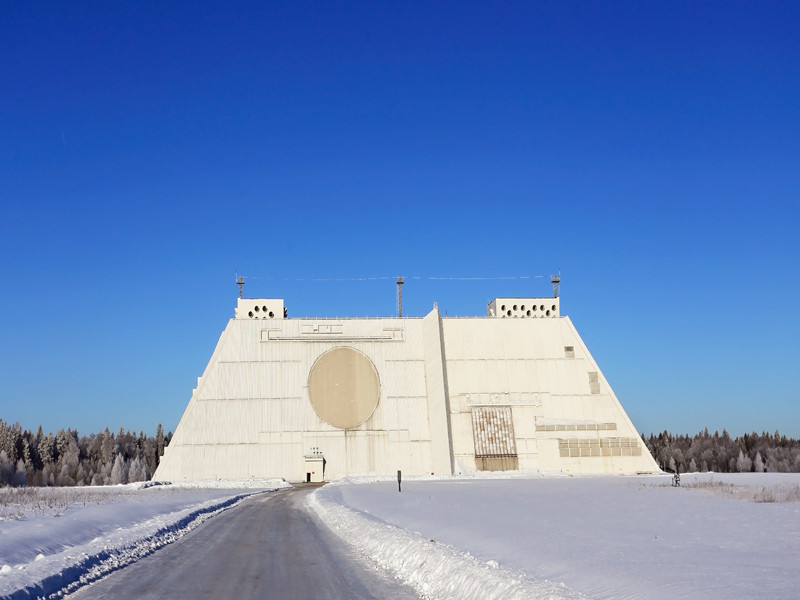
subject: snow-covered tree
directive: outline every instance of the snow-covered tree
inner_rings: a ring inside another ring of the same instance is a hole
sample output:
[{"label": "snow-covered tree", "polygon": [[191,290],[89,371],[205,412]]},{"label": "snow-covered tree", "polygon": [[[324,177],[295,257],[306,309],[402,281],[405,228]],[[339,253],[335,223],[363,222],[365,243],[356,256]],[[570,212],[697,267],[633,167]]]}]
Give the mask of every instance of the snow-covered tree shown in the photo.
[{"label": "snow-covered tree", "polygon": [[100,457],[101,463],[104,464],[108,463],[113,464],[114,457],[113,455],[115,442],[114,441],[113,436],[110,432],[108,427],[106,427],[102,435]]},{"label": "snow-covered tree", "polygon": [[750,472],[752,468],[752,460],[741,451],[740,449],[738,457],[736,460],[736,468],[737,472]]},{"label": "snow-covered tree", "polygon": [[82,461],[78,466],[78,468],[75,477],[76,485],[81,486],[85,486],[91,479],[91,474],[86,472],[86,467]]},{"label": "snow-covered tree", "polygon": [[18,487],[22,487],[27,485],[27,473],[25,463],[21,458],[17,462],[15,475],[14,478],[14,485]]},{"label": "snow-covered tree", "polygon": [[71,429],[65,430],[61,429],[56,433],[55,440],[55,451],[57,467],[60,469],[61,465],[60,460],[67,451],[70,441],[74,441]]},{"label": "snow-covered tree", "polygon": [[55,462],[55,441],[51,433],[46,436],[42,436],[38,444],[38,451],[43,465],[52,464]]},{"label": "snow-covered tree", "polygon": [[55,486],[54,466],[52,462],[46,462],[42,470],[41,485],[46,486]]},{"label": "snow-covered tree", "polygon": [[10,459],[5,449],[0,450],[0,485],[4,486],[7,485],[13,485],[15,470],[14,464]]},{"label": "snow-covered tree", "polygon": [[63,449],[57,464],[58,474],[56,481],[59,486],[72,486],[76,484],[79,464],[79,459],[80,451],[77,442],[70,434],[63,443]]},{"label": "snow-covered tree", "polygon": [[110,479],[110,483],[114,485],[127,483],[127,477],[128,475],[126,462],[121,453],[118,453],[111,471]]},{"label": "snow-covered tree", "polygon": [[0,419],[0,452],[5,452],[7,460],[11,460],[14,464],[18,458],[17,453],[17,433],[14,428],[7,424],[4,420]]},{"label": "snow-covered tree", "polygon": [[754,462],[755,472],[759,473],[764,472],[765,468],[765,466],[761,455],[760,452],[757,452],[756,457]]},{"label": "snow-covered tree", "polygon": [[164,455],[165,441],[162,424],[160,422],[157,427],[156,436],[156,459],[155,463],[157,467],[160,462],[160,457]]},{"label": "snow-covered tree", "polygon": [[136,457],[131,461],[128,478],[128,482],[147,481],[147,473],[145,465],[141,458]]},{"label": "snow-covered tree", "polygon": [[778,447],[776,448],[769,448],[767,451],[767,457],[765,467],[768,472],[787,472],[790,466],[788,460],[784,455],[783,448]]}]

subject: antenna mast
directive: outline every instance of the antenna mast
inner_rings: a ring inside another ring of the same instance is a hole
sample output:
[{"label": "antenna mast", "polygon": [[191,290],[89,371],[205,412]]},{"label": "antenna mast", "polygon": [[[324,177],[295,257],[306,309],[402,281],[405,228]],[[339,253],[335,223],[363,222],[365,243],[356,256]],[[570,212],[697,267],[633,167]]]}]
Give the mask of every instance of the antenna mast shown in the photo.
[{"label": "antenna mast", "polygon": [[402,317],[402,286],[404,283],[404,278],[401,276],[397,278],[396,282],[397,286],[397,303],[398,317]]},{"label": "antenna mast", "polygon": [[243,296],[243,287],[245,283],[244,277],[240,275],[239,276],[237,272],[236,277],[236,284],[237,284],[239,288],[238,293],[238,297],[241,299]]},{"label": "antenna mast", "polygon": [[554,292],[554,298],[558,298],[558,286],[560,282],[560,271],[559,269],[559,273],[551,277],[551,283],[553,284]]}]

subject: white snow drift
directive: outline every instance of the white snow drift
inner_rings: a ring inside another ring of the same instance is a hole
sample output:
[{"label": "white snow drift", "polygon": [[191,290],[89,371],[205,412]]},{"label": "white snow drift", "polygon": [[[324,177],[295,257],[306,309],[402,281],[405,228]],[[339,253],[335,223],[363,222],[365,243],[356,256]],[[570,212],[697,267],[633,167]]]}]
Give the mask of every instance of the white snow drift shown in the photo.
[{"label": "white snow drift", "polygon": [[672,487],[670,476],[465,480],[415,480],[403,482],[403,492],[398,494],[397,481],[386,480],[357,485],[351,481],[327,486],[310,498],[311,507],[364,557],[415,587],[422,595],[433,598],[573,598],[579,593],[594,598],[662,598],[799,597],[800,589],[797,567],[800,562],[800,474],[708,474],[683,476],[683,487]]}]

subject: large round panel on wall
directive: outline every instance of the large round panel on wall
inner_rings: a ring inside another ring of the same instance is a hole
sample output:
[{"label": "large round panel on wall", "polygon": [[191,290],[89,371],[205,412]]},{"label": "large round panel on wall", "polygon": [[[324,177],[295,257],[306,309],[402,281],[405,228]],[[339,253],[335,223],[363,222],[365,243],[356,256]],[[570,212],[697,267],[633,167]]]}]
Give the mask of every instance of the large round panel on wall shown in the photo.
[{"label": "large round panel on wall", "polygon": [[322,419],[331,425],[342,429],[353,429],[368,419],[376,408],[379,400],[380,388],[378,374],[374,365],[367,356],[350,347],[337,347],[322,354],[313,365],[310,372],[308,382],[309,397],[315,411]]}]

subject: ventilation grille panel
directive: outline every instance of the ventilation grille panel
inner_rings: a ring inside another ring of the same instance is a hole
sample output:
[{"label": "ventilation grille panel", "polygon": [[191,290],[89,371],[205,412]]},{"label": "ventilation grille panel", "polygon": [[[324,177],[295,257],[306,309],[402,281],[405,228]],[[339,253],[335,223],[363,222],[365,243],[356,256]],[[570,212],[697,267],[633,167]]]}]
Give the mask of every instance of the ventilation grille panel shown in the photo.
[{"label": "ventilation grille panel", "polygon": [[517,456],[511,410],[510,406],[499,406],[497,407],[473,407],[472,413],[475,449],[475,457],[492,457]]},{"label": "ventilation grille panel", "polygon": [[590,394],[600,394],[600,390],[599,377],[597,372],[589,372],[588,375],[590,387]]}]

